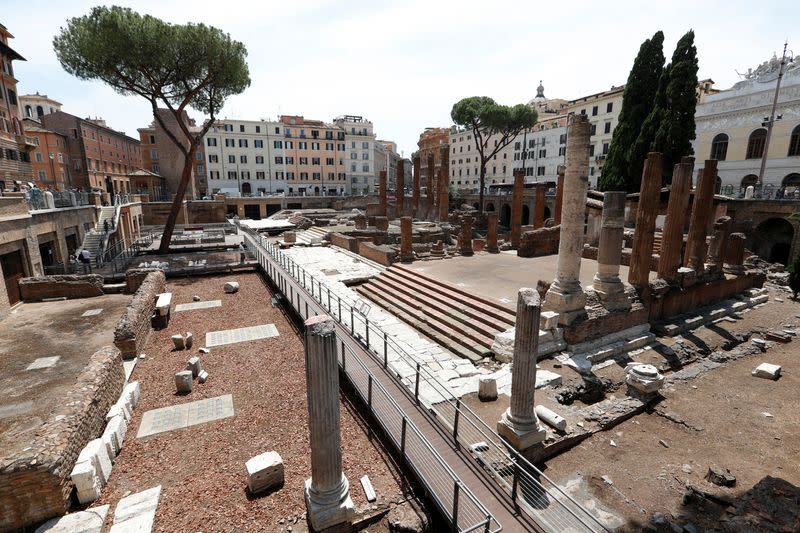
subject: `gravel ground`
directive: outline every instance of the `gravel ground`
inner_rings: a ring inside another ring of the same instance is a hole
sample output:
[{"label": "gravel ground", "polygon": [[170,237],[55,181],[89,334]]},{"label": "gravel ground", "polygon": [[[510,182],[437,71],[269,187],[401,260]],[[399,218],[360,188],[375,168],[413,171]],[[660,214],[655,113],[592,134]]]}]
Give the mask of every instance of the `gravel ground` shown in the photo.
[{"label": "gravel ground", "polygon": [[[129,491],[136,492],[159,484],[163,485],[154,531],[262,531],[305,530],[305,522],[292,523],[305,512],[303,485],[310,473],[303,344],[300,336],[281,311],[270,306],[270,292],[258,274],[233,275],[177,279],[167,283],[175,304],[191,302],[194,294],[205,300],[222,299],[223,307],[174,313],[168,328],[153,333],[146,347],[146,359],[139,361],[131,379],[142,382],[142,396],[131,423],[123,450],[116,461],[111,479],[96,505],[112,503],[112,512],[117,501]],[[370,441],[363,426],[348,406],[343,405],[341,412],[343,463],[357,509],[368,506],[358,479],[367,473],[378,495],[378,503],[396,500],[402,495],[402,478],[376,440]],[[142,439],[135,438],[143,413],[148,410],[232,393],[236,416]],[[280,333],[279,337],[217,347],[200,358],[211,379],[204,384],[195,383],[194,391],[186,396],[175,396],[174,373],[183,369],[187,359],[203,344],[207,331],[274,323]],[[285,486],[267,496],[253,497],[246,493],[245,463],[250,457],[273,449],[281,455],[285,466]],[[194,350],[172,351],[171,335],[189,330],[195,335]],[[222,292],[224,282],[235,279],[241,283],[241,291],[231,295]]]}]

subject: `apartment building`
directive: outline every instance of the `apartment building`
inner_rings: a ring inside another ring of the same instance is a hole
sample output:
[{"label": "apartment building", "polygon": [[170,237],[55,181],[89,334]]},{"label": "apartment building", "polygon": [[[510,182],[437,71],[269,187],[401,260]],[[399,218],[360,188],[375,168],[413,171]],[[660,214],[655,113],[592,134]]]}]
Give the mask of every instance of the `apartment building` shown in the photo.
[{"label": "apartment building", "polygon": [[0,24],[0,189],[11,189],[18,185],[31,183],[33,179],[33,173],[30,155],[31,151],[36,148],[36,139],[27,135],[20,119],[21,115],[17,95],[17,80],[14,75],[13,61],[25,61],[23,57],[8,45],[8,41],[13,37],[4,25]]},{"label": "apartment building", "polygon": [[101,190],[111,194],[132,192],[128,174],[141,167],[140,141],[128,136],[123,132],[112,129],[101,119],[81,118],[62,111],[56,111],[42,116],[42,124],[46,129],[61,134],[67,141],[67,153],[70,161],[73,186],[79,186],[86,190]]},{"label": "apartment building", "polygon": [[346,151],[346,170],[347,180],[350,188],[348,192],[352,195],[373,193],[377,191],[377,174],[375,170],[374,152],[375,136],[372,123],[360,116],[350,115],[343,115],[334,119],[334,124],[344,132]]},{"label": "apartment building", "polygon": [[[471,130],[453,127],[449,135],[450,173],[449,182],[451,189],[467,192],[478,192],[480,188],[480,157],[474,136]],[[503,147],[487,161],[485,171],[485,186],[512,182],[512,146],[509,144]],[[501,140],[499,135],[493,135],[489,140],[485,150],[487,155],[497,147]]]},{"label": "apartment building", "polygon": [[50,98],[46,95],[40,95],[38,91],[33,94],[19,96],[19,103],[23,119],[29,118],[39,120],[46,114],[50,114],[61,110],[62,104],[55,100]]},{"label": "apartment building", "polygon": [[513,155],[512,172],[518,169],[524,169],[525,183],[533,183],[547,181],[556,181],[558,167],[565,164],[567,130],[566,128],[568,115],[548,116],[538,122],[535,127],[528,130],[517,136],[512,144]]},{"label": "apartment building", "polygon": [[34,138],[37,145],[32,152],[31,161],[34,182],[39,188],[63,191],[72,186],[72,180],[69,157],[67,150],[67,140],[65,136],[45,128],[37,121],[29,118],[24,118],[23,123],[26,134]]},{"label": "apartment building", "polygon": [[[397,170],[398,166],[403,159],[401,155],[397,153],[397,146],[395,142],[384,140],[377,140],[374,144],[374,155],[376,180],[378,180],[380,171],[387,171],[388,190],[396,190],[396,184]],[[377,187],[379,182],[375,181],[375,187]]]}]

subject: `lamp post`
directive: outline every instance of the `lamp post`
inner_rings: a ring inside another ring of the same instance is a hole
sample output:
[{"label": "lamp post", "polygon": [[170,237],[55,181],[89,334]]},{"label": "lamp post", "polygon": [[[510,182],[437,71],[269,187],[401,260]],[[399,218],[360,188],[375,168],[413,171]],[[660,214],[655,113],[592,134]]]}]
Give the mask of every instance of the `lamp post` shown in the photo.
[{"label": "lamp post", "polygon": [[757,185],[759,189],[763,186],[763,182],[768,155],[769,146],[773,127],[776,119],[775,115],[780,87],[787,57],[786,56],[788,41],[784,44],[783,54],[780,62],[776,86],[770,115],[766,123],[761,125],[766,125],[767,130],[760,168]]}]

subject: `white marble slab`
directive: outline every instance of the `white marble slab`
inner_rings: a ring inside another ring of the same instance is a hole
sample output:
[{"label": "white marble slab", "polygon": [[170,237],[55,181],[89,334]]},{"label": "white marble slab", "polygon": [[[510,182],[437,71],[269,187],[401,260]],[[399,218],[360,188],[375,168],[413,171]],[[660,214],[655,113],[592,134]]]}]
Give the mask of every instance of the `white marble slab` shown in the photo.
[{"label": "white marble slab", "polygon": [[27,371],[53,367],[59,360],[61,356],[53,356],[47,357],[38,358],[26,368]]},{"label": "white marble slab", "polygon": [[221,300],[212,300],[208,301],[204,301],[179,304],[175,306],[175,312],[188,311],[192,310],[212,308],[216,307],[220,307],[222,304]]},{"label": "white marble slab", "polygon": [[250,341],[273,337],[279,335],[278,331],[274,324],[266,324],[262,325],[240,328],[210,332],[206,333],[206,339],[205,346],[210,347]]},{"label": "white marble slab", "polygon": [[234,416],[234,409],[231,394],[205,399],[173,406],[151,410],[144,413],[136,438],[141,438],[161,433],[175,430]]}]

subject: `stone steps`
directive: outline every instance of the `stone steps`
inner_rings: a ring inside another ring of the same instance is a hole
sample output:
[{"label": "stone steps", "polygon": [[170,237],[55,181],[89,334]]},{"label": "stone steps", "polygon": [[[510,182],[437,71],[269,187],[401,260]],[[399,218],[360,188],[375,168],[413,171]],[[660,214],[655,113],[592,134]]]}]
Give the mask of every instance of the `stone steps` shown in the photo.
[{"label": "stone steps", "polygon": [[301,232],[296,235],[296,244],[303,244],[309,246],[320,243],[325,238],[328,233],[325,229],[318,227],[312,227],[307,230]]}]

